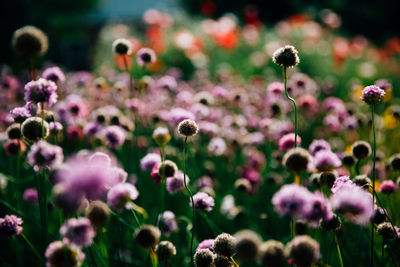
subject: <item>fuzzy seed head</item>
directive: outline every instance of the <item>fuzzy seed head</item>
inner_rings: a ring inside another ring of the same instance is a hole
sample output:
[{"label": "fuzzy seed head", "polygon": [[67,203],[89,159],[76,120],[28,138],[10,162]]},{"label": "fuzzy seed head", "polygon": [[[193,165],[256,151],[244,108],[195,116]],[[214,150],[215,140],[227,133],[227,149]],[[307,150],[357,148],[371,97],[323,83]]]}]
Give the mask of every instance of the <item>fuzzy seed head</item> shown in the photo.
[{"label": "fuzzy seed head", "polygon": [[280,66],[287,68],[292,68],[296,66],[300,61],[298,56],[298,52],[294,47],[290,45],[285,45],[287,46],[282,47],[275,51],[272,58],[274,63]]},{"label": "fuzzy seed head", "polygon": [[186,137],[193,136],[197,134],[198,132],[198,127],[195,121],[190,119],[186,119],[182,121],[181,121],[178,126],[178,133]]}]

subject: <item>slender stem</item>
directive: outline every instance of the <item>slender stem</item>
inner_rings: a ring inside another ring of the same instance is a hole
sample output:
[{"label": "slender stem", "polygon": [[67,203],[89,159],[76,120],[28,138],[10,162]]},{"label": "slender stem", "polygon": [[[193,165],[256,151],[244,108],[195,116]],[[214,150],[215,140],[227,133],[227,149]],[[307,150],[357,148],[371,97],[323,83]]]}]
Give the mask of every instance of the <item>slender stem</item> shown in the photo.
[{"label": "slender stem", "polygon": [[[373,203],[372,201],[373,208],[374,210],[375,200],[375,193],[374,195],[375,187],[375,172],[376,150],[376,139],[375,132],[374,113],[374,105],[371,105],[371,115],[372,121],[373,141],[373,146],[372,150],[373,154],[373,162],[372,177],[373,197]],[[374,227],[374,223],[372,220],[371,225],[371,266],[373,266],[374,262],[374,235],[375,231]]]},{"label": "slender stem", "polygon": [[334,238],[336,245],[336,246],[338,253],[339,258],[341,266],[341,267],[345,266],[343,264],[343,261],[340,248],[336,235],[336,233],[334,233]]},{"label": "slender stem", "polygon": [[297,137],[298,133],[297,126],[297,107],[296,102],[293,98],[289,96],[287,88],[287,69],[288,68],[284,67],[284,82],[285,94],[288,99],[293,103],[294,108],[295,126],[295,141],[294,146],[296,149],[297,145]]},{"label": "slender stem", "polygon": [[32,250],[36,256],[37,256],[40,261],[44,261],[43,260],[39,253],[38,252],[26,236],[22,233],[20,233],[20,235],[25,241]]},{"label": "slender stem", "polygon": [[360,161],[362,160],[358,159],[357,160],[355,166],[356,175],[359,175],[360,173]]},{"label": "slender stem", "polygon": [[191,201],[192,207],[192,219],[193,223],[191,241],[190,248],[191,262],[192,266],[194,266],[193,259],[193,244],[194,240],[195,224],[195,210],[193,196],[191,192],[188,187],[187,182],[186,173],[185,156],[185,152],[187,141],[187,136],[185,139],[183,148],[182,153],[182,157],[184,176],[184,185],[187,192],[189,193]]},{"label": "slender stem", "polygon": [[131,210],[138,225],[139,228],[141,225],[141,224],[134,209],[132,208]]}]

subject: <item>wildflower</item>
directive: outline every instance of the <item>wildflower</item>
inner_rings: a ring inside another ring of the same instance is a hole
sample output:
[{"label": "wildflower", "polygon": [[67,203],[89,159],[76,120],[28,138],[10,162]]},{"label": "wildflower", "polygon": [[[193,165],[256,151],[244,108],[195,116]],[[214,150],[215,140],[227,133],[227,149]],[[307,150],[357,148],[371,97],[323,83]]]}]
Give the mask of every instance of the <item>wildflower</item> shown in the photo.
[{"label": "wildflower", "polygon": [[385,222],[387,218],[386,215],[386,211],[384,209],[380,208],[376,208],[374,212],[374,214],[371,220],[373,223],[378,224]]},{"label": "wildflower", "polygon": [[333,213],[331,209],[331,205],[327,198],[322,194],[318,192],[314,192],[309,204],[311,207],[309,211],[305,216],[306,221],[310,223],[311,226],[316,227],[318,226],[321,220],[325,220],[325,221],[329,220],[333,217]]},{"label": "wildflower", "polygon": [[259,248],[259,255],[261,263],[262,266],[267,267],[282,267],[286,266],[286,263],[284,246],[281,242],[274,240],[269,240],[269,241],[262,243]]},{"label": "wildflower", "polygon": [[331,192],[334,193],[335,193],[339,191],[344,188],[350,187],[350,188],[355,186],[355,184],[350,180],[349,176],[342,176],[335,180],[335,181],[332,187],[331,188]]},{"label": "wildflower", "polygon": [[[184,177],[183,172],[179,171],[177,171],[174,176],[168,177],[166,180],[166,187],[167,191],[171,194],[174,194],[184,188]],[[186,174],[187,183],[189,183],[189,178]]]},{"label": "wildflower", "polygon": [[52,67],[45,69],[45,70],[42,75],[42,76],[44,79],[52,81],[56,83],[63,83],[66,79],[64,74],[60,68],[58,67]]},{"label": "wildflower", "polygon": [[210,249],[208,250],[213,251],[214,241],[214,239],[206,239],[199,243],[198,248],[197,246],[196,251],[203,249]]},{"label": "wildflower", "polygon": [[196,266],[197,267],[210,267],[213,261],[213,253],[208,249],[201,249],[195,252],[194,259],[193,259]]},{"label": "wildflower", "polygon": [[375,85],[371,85],[366,87],[365,87],[362,92],[361,100],[365,102],[370,105],[374,105],[380,102],[385,94],[385,91]]},{"label": "wildflower", "polygon": [[127,39],[121,38],[115,40],[112,45],[112,50],[115,54],[124,55],[130,55],[132,52],[132,42]]},{"label": "wildflower", "polygon": [[182,135],[187,137],[196,135],[198,132],[198,127],[195,121],[190,119],[186,119],[182,121],[181,121],[178,126],[178,133]]},{"label": "wildflower", "polygon": [[349,167],[353,166],[355,164],[356,160],[356,159],[353,155],[353,154],[349,152],[345,152],[342,157],[342,165]]},{"label": "wildflower", "polygon": [[48,48],[48,39],[45,33],[39,29],[33,26],[24,26],[14,32],[12,40],[12,44],[15,50],[20,54],[24,56],[32,57],[44,54]]},{"label": "wildflower", "polygon": [[11,117],[13,118],[15,123],[22,123],[28,118],[32,116],[31,112],[25,107],[18,107],[13,109],[12,109],[10,113]]},{"label": "wildflower", "polygon": [[390,194],[398,190],[398,185],[391,180],[386,180],[382,182],[379,187],[378,192],[385,194]]},{"label": "wildflower", "polygon": [[95,236],[95,232],[93,228],[89,219],[84,217],[80,217],[78,218],[72,218],[68,220],[61,226],[60,230],[60,234],[63,238],[67,238],[71,243],[71,244],[75,245],[79,247],[87,247],[91,245]]},{"label": "wildflower", "polygon": [[318,151],[314,156],[313,163],[316,168],[320,171],[329,171],[333,169],[337,168],[341,166],[341,162],[338,156],[334,153],[329,150]]},{"label": "wildflower", "polygon": [[103,225],[109,220],[110,214],[110,210],[106,203],[103,202],[99,200],[91,201],[86,211],[86,217],[91,221],[92,225],[99,227]]},{"label": "wildflower", "polygon": [[358,159],[364,159],[370,156],[371,152],[371,147],[367,142],[363,141],[356,141],[352,146],[352,152],[354,157]]},{"label": "wildflower", "polygon": [[237,180],[236,180],[234,185],[235,189],[239,191],[240,192],[250,192],[252,188],[252,186],[249,180],[245,178],[241,178]]},{"label": "wildflower", "polygon": [[391,156],[389,160],[389,164],[391,168],[395,171],[399,171],[400,169],[400,154],[395,154]]},{"label": "wildflower", "polygon": [[226,257],[231,257],[236,254],[236,238],[227,233],[223,233],[219,235],[214,239],[213,250],[215,253]]},{"label": "wildflower", "polygon": [[292,257],[295,264],[300,267],[311,267],[314,262],[320,258],[319,245],[317,241],[306,235],[297,236],[287,244],[287,249],[290,257]]},{"label": "wildflower", "polygon": [[216,255],[213,260],[214,266],[217,267],[232,267],[234,266],[232,261],[228,258],[224,256],[220,255]]},{"label": "wildflower", "polygon": [[274,63],[275,63],[280,66],[282,66],[286,68],[292,68],[297,65],[300,61],[298,56],[298,52],[293,46],[287,45],[285,46],[280,48],[274,52],[272,58]]},{"label": "wildflower", "polygon": [[286,152],[282,160],[283,164],[287,169],[296,173],[307,170],[308,165],[311,163],[311,157],[307,150],[300,148],[294,148]]},{"label": "wildflower", "polygon": [[333,214],[333,215],[330,219],[324,220],[323,219],[320,223],[321,228],[327,231],[332,230],[332,231],[336,231],[340,229],[341,225],[341,221],[339,217],[335,214]]},{"label": "wildflower", "polygon": [[159,224],[158,222],[159,227],[163,234],[163,235],[168,236],[174,231],[178,229],[178,227],[177,223],[175,219],[175,215],[172,211],[168,211],[168,210],[162,213],[159,218]]},{"label": "wildflower", "polygon": [[152,135],[152,137],[155,141],[160,147],[163,147],[171,140],[171,136],[167,128],[163,127],[157,127],[154,131]]},{"label": "wildflower", "polygon": [[144,248],[153,248],[158,244],[160,239],[161,233],[159,229],[151,225],[142,225],[140,228],[135,231],[135,241]]},{"label": "wildflower", "polygon": [[286,214],[290,214],[292,216],[296,218],[302,218],[310,212],[310,200],[313,196],[311,192],[310,192],[304,187],[294,184],[289,184],[283,186],[279,191],[274,194],[272,201],[275,210],[278,214],[282,216]]},{"label": "wildflower", "polygon": [[27,202],[31,204],[37,204],[38,202],[38,193],[36,189],[32,188],[29,188],[25,190],[23,194],[23,199]]},{"label": "wildflower", "polygon": [[24,90],[25,90],[24,99],[26,102],[39,103],[43,103],[49,105],[47,106],[51,106],[57,103],[58,97],[58,96],[56,92],[57,90],[57,85],[52,81],[44,79],[45,78],[39,78],[38,80],[29,82],[25,85]]},{"label": "wildflower", "polygon": [[324,185],[330,188],[332,187],[334,183],[337,178],[337,172],[335,171],[324,171],[320,173],[319,179],[319,183],[320,185]]},{"label": "wildflower", "polygon": [[363,188],[364,187],[368,188],[368,187],[371,183],[371,181],[367,175],[358,175],[353,178],[354,185],[355,184]]},{"label": "wildflower", "polygon": [[398,227],[396,226],[394,226],[394,230],[392,224],[388,222],[384,222],[384,223],[379,224],[376,229],[378,234],[382,236],[382,238],[387,239],[392,239],[399,238],[400,236],[400,232]]},{"label": "wildflower", "polygon": [[[294,133],[290,133],[281,137],[278,144],[279,146],[279,150],[286,151],[290,150],[290,149],[294,148],[295,137]],[[297,146],[300,146],[301,142],[301,140],[300,136],[297,136]]]},{"label": "wildflower", "polygon": [[22,219],[14,215],[5,215],[5,217],[4,218],[0,218],[0,238],[8,238],[12,237],[21,233],[23,229],[22,225],[23,221]]},{"label": "wildflower", "polygon": [[113,149],[120,148],[118,147],[122,146],[125,141],[126,137],[126,131],[122,128],[119,126],[112,125],[114,126],[108,126],[101,131],[101,136],[107,145],[108,146]]},{"label": "wildflower", "polygon": [[52,145],[42,140],[32,145],[30,150],[27,155],[29,164],[34,167],[35,171],[38,171],[43,168],[50,168],[58,164],[62,163],[63,159],[63,155],[62,148],[58,146]]},{"label": "wildflower", "polygon": [[176,249],[172,242],[166,241],[162,241],[157,245],[156,250],[158,257],[159,260],[168,260],[171,256],[176,255]]},{"label": "wildflower", "polygon": [[22,136],[20,128],[21,128],[20,124],[16,123],[12,124],[6,129],[6,131],[8,139],[21,139]]},{"label": "wildflower", "polygon": [[262,241],[260,236],[256,233],[254,231],[245,229],[233,234],[237,241],[236,242],[237,257],[242,260],[245,261],[251,261],[256,259],[258,253],[258,249]]},{"label": "wildflower", "polygon": [[[206,211],[210,212],[215,204],[214,199],[206,193],[202,192],[198,192],[193,196],[194,208],[198,210]],[[190,205],[192,206],[192,204],[190,201]]]},{"label": "wildflower", "polygon": [[5,142],[3,146],[7,155],[12,156],[19,155],[22,151],[26,151],[26,149],[27,149],[25,144],[19,140],[7,140],[9,141]]},{"label": "wildflower", "polygon": [[125,207],[125,209],[130,209],[132,208],[131,201],[136,199],[138,197],[139,193],[135,186],[131,184],[127,183],[120,183],[115,185],[108,191],[107,196],[107,202],[109,206],[118,211],[122,211]]},{"label": "wildflower", "polygon": [[77,267],[81,266],[85,258],[85,254],[77,247],[71,244],[70,244],[68,240],[61,241],[55,241],[49,244],[46,250],[45,255],[47,261],[46,266],[49,267],[55,267],[64,266]]},{"label": "wildflower", "polygon": [[37,141],[41,139],[43,134],[42,130],[42,126],[43,124],[44,134],[44,138],[47,138],[49,134],[50,130],[49,129],[49,124],[45,121],[41,120],[43,119],[39,117],[32,117],[27,119],[22,123],[21,127],[22,135],[28,140],[32,142],[33,142]]},{"label": "wildflower", "polygon": [[178,170],[177,166],[174,162],[169,160],[166,160],[160,163],[158,167],[158,175],[160,175],[165,178],[174,176],[175,174]]},{"label": "wildflower", "polygon": [[153,50],[149,48],[140,48],[136,55],[136,60],[139,66],[143,66],[149,64],[149,63],[153,63],[156,61],[156,57],[157,58],[155,53],[154,50]]}]

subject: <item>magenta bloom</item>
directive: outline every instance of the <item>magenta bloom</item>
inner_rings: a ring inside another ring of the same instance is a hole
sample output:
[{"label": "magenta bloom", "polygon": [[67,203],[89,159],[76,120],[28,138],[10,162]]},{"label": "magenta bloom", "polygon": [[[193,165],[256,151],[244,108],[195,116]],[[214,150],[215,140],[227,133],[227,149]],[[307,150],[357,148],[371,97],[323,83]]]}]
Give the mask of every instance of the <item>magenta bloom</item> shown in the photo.
[{"label": "magenta bloom", "polygon": [[63,238],[67,238],[71,243],[79,247],[87,247],[91,245],[96,234],[93,228],[89,219],[85,217],[78,218],[72,218],[67,221],[61,226],[60,230],[60,234]]},{"label": "magenta bloom", "polygon": [[160,162],[154,164],[154,165],[151,171],[151,176],[155,183],[160,184],[161,180],[161,176],[159,174],[159,168],[161,164],[161,160]]},{"label": "magenta bloom", "polygon": [[31,112],[25,107],[17,107],[13,109],[12,109],[10,113],[11,117],[13,118],[16,123],[21,123],[27,119],[28,118],[32,116]]},{"label": "magenta bloom", "polygon": [[0,218],[0,238],[8,238],[12,237],[21,233],[23,229],[22,225],[23,221],[22,219],[14,215],[5,215],[5,217],[4,218]]},{"label": "magenta bloom", "polygon": [[126,131],[122,128],[119,126],[112,125],[114,126],[109,126],[103,129],[100,133],[106,145],[113,149],[119,148],[125,141],[126,135]]},{"label": "magenta bloom", "polygon": [[309,147],[309,151],[313,156],[318,152],[324,150],[331,150],[331,148],[330,144],[326,141],[322,139],[315,139],[317,140],[313,140]]},{"label": "magenta bloom", "polygon": [[333,169],[337,168],[341,166],[341,161],[337,155],[331,151],[329,150],[323,150],[316,153],[313,159],[313,163],[316,168],[320,171],[329,171]]},{"label": "magenta bloom", "polygon": [[373,105],[379,103],[382,99],[385,94],[385,91],[375,85],[372,85],[365,87],[362,92],[361,100],[367,103],[368,104]]},{"label": "magenta bloom", "polygon": [[55,267],[64,266],[67,261],[70,267],[77,267],[81,266],[85,258],[85,254],[76,246],[70,243],[67,238],[61,241],[55,241],[49,244],[47,248],[45,253],[46,261],[46,267]]},{"label": "magenta bloom", "polygon": [[[290,133],[281,137],[279,141],[279,150],[286,151],[290,150],[290,149],[294,148],[295,140],[295,135],[294,133]],[[299,136],[297,136],[297,146],[300,146],[301,144],[301,137]]]},{"label": "magenta bloom", "polygon": [[384,180],[380,185],[378,192],[385,194],[390,194],[398,190],[398,185],[391,180]]},{"label": "magenta bloom", "polygon": [[206,239],[199,243],[199,244],[196,249],[196,251],[203,249],[208,249],[212,251],[213,251],[214,241],[214,239]]},{"label": "magenta bloom", "polygon": [[42,78],[39,79],[35,81],[28,82],[25,86],[25,94],[24,99],[26,102],[39,103],[44,103],[50,106],[54,105],[57,102],[58,96],[56,92],[57,88],[57,85],[52,81],[47,80]]},{"label": "magenta bloom", "polygon": [[[194,208],[197,210],[208,211],[208,212],[212,210],[212,209],[215,204],[214,199],[206,193],[202,192],[197,192],[193,197],[194,204]],[[192,205],[191,201],[190,204],[191,205]]]},{"label": "magenta bloom", "polygon": [[56,83],[58,82],[63,83],[66,79],[64,74],[60,68],[58,67],[49,67],[43,72],[42,76],[44,79],[52,81]]},{"label": "magenta bloom", "polygon": [[310,202],[314,195],[305,188],[305,187],[294,184],[288,184],[281,187],[279,191],[275,193],[272,199],[272,203],[274,206],[275,210],[278,214],[282,216],[288,214],[296,218],[303,218],[311,212]]},{"label": "magenta bloom", "polygon": [[107,198],[107,202],[109,206],[118,211],[122,211],[125,207],[125,209],[130,209],[132,208],[131,201],[136,199],[139,195],[139,193],[135,186],[131,184],[127,183],[119,183],[114,186],[108,191]]},{"label": "magenta bloom", "polygon": [[150,63],[154,63],[155,62],[157,58],[155,53],[154,50],[153,50],[149,48],[142,48],[137,52],[136,56],[136,60],[139,66],[143,66]]},{"label": "magenta bloom", "polygon": [[208,187],[212,188],[213,186],[213,181],[211,177],[207,176],[204,176],[200,178],[196,181],[196,187],[199,189],[206,187]]},{"label": "magenta bloom", "polygon": [[58,164],[62,163],[63,159],[63,152],[61,147],[50,144],[42,140],[32,145],[30,150],[28,153],[28,161],[31,166],[33,166],[35,171],[38,171],[43,168],[50,168]]},{"label": "magenta bloom", "polygon": [[332,195],[331,200],[332,208],[337,212],[343,214],[346,219],[354,223],[364,225],[368,224],[372,216],[374,215],[373,201],[372,195],[368,192],[356,186],[345,186]]},{"label": "magenta bloom", "polygon": [[146,156],[141,159],[140,163],[141,169],[147,171],[151,171],[155,164],[160,163],[161,163],[161,158],[159,154],[155,153],[148,153]]},{"label": "magenta bloom", "polygon": [[[179,171],[177,171],[174,176],[166,178],[166,187],[167,191],[171,194],[174,194],[184,188],[184,176],[183,172]],[[188,184],[189,182],[189,178],[186,174],[186,180]]]},{"label": "magenta bloom", "polygon": [[350,180],[349,176],[342,176],[338,178],[337,178],[334,183],[332,187],[331,188],[331,192],[334,193],[335,193],[343,189],[343,188],[347,188],[349,187],[351,188],[357,186]]},{"label": "magenta bloom", "polygon": [[310,200],[310,207],[311,207],[309,211],[306,215],[305,218],[308,223],[313,227],[318,227],[319,224],[321,220],[327,221],[328,220],[332,219],[333,215],[330,202],[329,201],[324,195],[319,192],[315,192]]},{"label": "magenta bloom", "polygon": [[178,229],[178,227],[177,223],[175,219],[175,214],[171,211],[166,210],[161,216],[160,216],[158,225],[160,229],[165,236],[169,236],[172,232]]},{"label": "magenta bloom", "polygon": [[23,199],[27,202],[31,204],[37,204],[38,202],[38,193],[36,189],[32,188],[29,188],[25,190],[23,194]]}]

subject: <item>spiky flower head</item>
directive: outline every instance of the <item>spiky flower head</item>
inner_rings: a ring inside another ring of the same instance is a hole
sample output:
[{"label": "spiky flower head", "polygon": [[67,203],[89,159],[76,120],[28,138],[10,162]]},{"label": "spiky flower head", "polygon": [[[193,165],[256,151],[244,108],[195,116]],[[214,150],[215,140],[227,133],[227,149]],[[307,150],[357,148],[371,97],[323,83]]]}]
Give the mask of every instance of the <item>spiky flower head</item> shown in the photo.
[{"label": "spiky flower head", "polygon": [[159,229],[151,225],[142,225],[140,228],[135,231],[135,241],[144,248],[153,248],[159,243],[161,235],[161,233]]},{"label": "spiky flower head", "polygon": [[307,170],[308,165],[311,163],[311,157],[308,151],[302,148],[294,148],[285,153],[282,160],[283,164],[287,169],[296,173]]},{"label": "spiky flower head", "polygon": [[38,117],[32,117],[27,119],[23,122],[21,126],[22,134],[26,139],[32,142],[35,142],[42,138],[42,125],[43,123],[44,133],[44,139],[45,137],[46,139],[49,134],[49,124],[44,120],[43,122],[42,118]]},{"label": "spiky flower head", "polygon": [[5,217],[4,218],[0,218],[0,239],[3,238],[8,238],[12,237],[21,233],[23,229],[21,225],[23,223],[22,219],[14,215],[5,215]]},{"label": "spiky flower head", "polygon": [[159,243],[156,248],[157,255],[159,260],[166,260],[170,258],[171,256],[176,255],[176,248],[173,243],[172,243],[169,241],[163,241]]},{"label": "spiky flower head", "polygon": [[105,224],[108,220],[110,216],[110,210],[107,204],[102,201],[98,200],[97,200],[90,202],[90,203],[86,211],[86,216],[91,222],[94,226],[99,227]]},{"label": "spiky flower head", "polygon": [[79,247],[86,247],[91,245],[96,234],[93,228],[89,219],[85,217],[81,217],[77,218],[73,218],[69,219],[64,223],[60,229],[60,234],[63,238],[67,238],[71,243]]},{"label": "spiky flower head", "polygon": [[383,222],[377,226],[377,233],[383,237],[381,238],[388,239],[392,239],[399,238],[399,228],[395,226],[393,227],[391,223],[389,222]]},{"label": "spiky flower head", "polygon": [[56,94],[57,89],[57,85],[53,81],[47,80],[43,78],[39,78],[38,80],[28,82],[23,89],[25,90],[24,97],[25,102],[31,102],[36,104],[39,103],[43,103],[51,106],[57,103],[58,97],[57,92]]},{"label": "spiky flower head", "polygon": [[366,87],[365,87],[362,92],[361,100],[370,105],[374,105],[379,103],[382,99],[385,94],[385,91],[375,85],[371,85]]},{"label": "spiky flower head", "polygon": [[217,254],[228,257],[231,257],[236,254],[236,242],[237,242],[236,238],[231,235],[226,233],[222,233],[215,238],[213,248],[214,252]]},{"label": "spiky flower head", "polygon": [[259,256],[261,263],[262,266],[267,267],[282,267],[286,266],[285,261],[286,263],[284,246],[281,242],[274,240],[269,240],[269,241],[262,243],[259,248]]},{"label": "spiky flower head", "polygon": [[69,242],[66,238],[62,241],[55,241],[49,244],[46,250],[45,255],[47,261],[46,264],[47,267],[57,267],[62,266],[77,267],[81,266],[85,258],[85,254],[77,247],[69,243]]},{"label": "spiky flower head", "polygon": [[194,262],[196,266],[197,267],[210,267],[213,261],[213,253],[208,249],[199,249],[201,250],[197,250],[194,256]]},{"label": "spiky flower head", "polygon": [[300,61],[298,56],[298,52],[294,47],[290,45],[286,45],[286,46],[280,48],[276,50],[273,54],[272,58],[274,63],[280,66],[287,68],[292,68],[296,66]]},{"label": "spiky flower head", "polygon": [[217,267],[233,267],[234,265],[232,261],[227,257],[220,255],[216,255],[213,260],[214,266]]},{"label": "spiky flower head", "polygon": [[364,141],[356,141],[352,146],[352,152],[354,157],[358,159],[364,159],[370,156],[371,152],[371,148],[370,144]]},{"label": "spiky flower head", "polygon": [[250,261],[254,260],[257,256],[259,247],[262,242],[261,237],[255,232],[251,230],[246,229],[238,232],[234,234],[234,238],[235,237],[237,241],[236,243],[237,257],[243,261]]},{"label": "spiky flower head", "polygon": [[112,45],[112,51],[117,54],[122,55],[130,55],[132,52],[132,42],[127,39],[123,38],[119,38],[114,41]]},{"label": "spiky flower head", "polygon": [[293,240],[288,243],[287,247],[288,253],[293,260],[296,266],[303,267],[311,267],[314,262],[320,258],[319,247],[319,243],[310,237],[306,235],[298,235]]},{"label": "spiky flower head", "polygon": [[19,123],[13,123],[7,128],[6,132],[9,139],[20,139],[22,135],[20,130],[21,126]]},{"label": "spiky flower head", "polygon": [[182,121],[181,121],[178,126],[178,133],[182,135],[187,137],[196,135],[198,132],[198,127],[195,121],[190,119],[186,119]]},{"label": "spiky flower head", "polygon": [[32,57],[44,54],[48,48],[48,39],[45,33],[41,30],[33,26],[27,25],[15,31],[12,38],[12,44],[15,50],[20,54],[24,56]]},{"label": "spiky flower head", "polygon": [[400,171],[400,154],[398,153],[393,155],[392,155],[389,160],[389,164],[392,169],[392,170],[396,171]]}]

